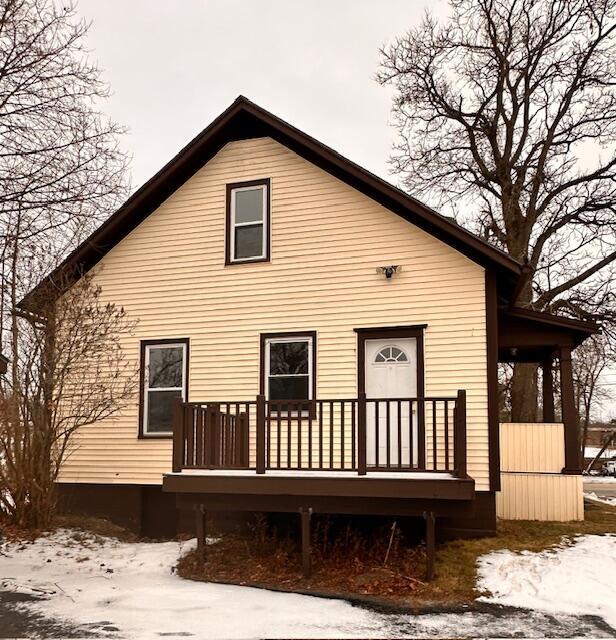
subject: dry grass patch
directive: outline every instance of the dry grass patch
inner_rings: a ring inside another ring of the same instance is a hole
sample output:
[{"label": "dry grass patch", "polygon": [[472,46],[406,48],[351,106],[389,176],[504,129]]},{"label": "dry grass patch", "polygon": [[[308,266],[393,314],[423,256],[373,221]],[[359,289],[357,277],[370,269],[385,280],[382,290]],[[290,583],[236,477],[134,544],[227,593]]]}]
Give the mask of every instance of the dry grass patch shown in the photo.
[{"label": "dry grass patch", "polygon": [[46,533],[62,528],[74,530],[74,539],[78,540],[80,536],[84,537],[88,534],[93,534],[102,537],[111,537],[123,542],[134,542],[139,539],[134,533],[105,519],[78,515],[56,515],[50,528],[46,530],[34,529],[24,529],[9,525],[0,526],[0,531],[7,540],[33,541]]},{"label": "dry grass patch", "polygon": [[585,534],[616,533],[616,507],[592,504],[586,507],[585,522],[551,523],[520,521],[500,521],[497,536],[473,540],[459,540],[437,545],[436,579],[429,583],[424,581],[425,563],[425,549],[409,540],[397,529],[392,537],[390,528],[383,528],[367,534],[347,526],[333,532],[326,530],[328,519],[318,520],[314,528],[313,547],[313,575],[308,580],[301,575],[301,560],[296,540],[290,535],[282,535],[261,521],[246,535],[225,535],[209,547],[206,565],[201,566],[194,551],[182,558],[177,569],[182,577],[197,580],[224,582],[294,591],[385,599],[393,604],[421,607],[428,604],[456,604],[472,602],[478,594],[475,590],[477,557],[490,552],[503,549],[515,551],[540,551],[560,543],[562,538]]}]

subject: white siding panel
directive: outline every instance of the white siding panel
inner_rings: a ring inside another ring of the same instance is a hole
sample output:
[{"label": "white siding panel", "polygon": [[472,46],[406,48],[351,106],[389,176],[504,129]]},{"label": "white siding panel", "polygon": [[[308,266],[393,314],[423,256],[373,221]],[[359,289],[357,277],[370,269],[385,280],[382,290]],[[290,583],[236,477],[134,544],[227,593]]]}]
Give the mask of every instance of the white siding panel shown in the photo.
[{"label": "white siding panel", "polygon": [[564,426],[560,423],[500,423],[500,449],[501,471],[526,472],[544,472],[560,473],[565,464],[564,455]]},{"label": "white siding panel", "polygon": [[584,514],[582,477],[572,475],[532,473],[520,473],[506,472],[501,474],[501,491],[497,495],[496,504],[498,517],[503,519],[516,520],[558,521],[584,520]]}]

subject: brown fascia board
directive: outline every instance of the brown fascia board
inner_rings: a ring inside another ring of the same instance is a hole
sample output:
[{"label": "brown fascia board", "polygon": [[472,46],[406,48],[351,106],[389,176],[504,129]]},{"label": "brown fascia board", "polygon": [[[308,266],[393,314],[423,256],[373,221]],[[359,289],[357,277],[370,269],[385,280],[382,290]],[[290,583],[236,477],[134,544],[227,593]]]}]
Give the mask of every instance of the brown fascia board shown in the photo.
[{"label": "brown fascia board", "polygon": [[588,321],[584,321],[556,315],[547,312],[528,309],[520,307],[515,307],[501,310],[502,313],[515,317],[535,321],[581,332],[590,335],[597,334],[600,330],[600,326],[596,323]]},{"label": "brown fascia board", "polygon": [[335,151],[240,95],[231,105],[125,202],[122,206],[19,303],[23,307],[34,301],[36,291],[47,281],[53,282],[61,274],[74,272],[78,274],[91,269],[111,248],[136,227],[166,199],[203,166],[229,141],[260,137],[271,137],[301,156],[437,238],[452,246],[475,262],[489,269],[495,269],[505,298],[511,295],[523,267],[508,255],[407,194],[342,156]]}]

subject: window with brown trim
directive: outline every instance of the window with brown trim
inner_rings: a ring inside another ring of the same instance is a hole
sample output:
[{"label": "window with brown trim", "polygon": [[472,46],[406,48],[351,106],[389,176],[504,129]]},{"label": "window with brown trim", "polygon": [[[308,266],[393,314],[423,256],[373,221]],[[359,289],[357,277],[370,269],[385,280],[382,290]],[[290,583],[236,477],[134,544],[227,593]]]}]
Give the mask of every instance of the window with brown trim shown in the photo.
[{"label": "window with brown trim", "polygon": [[266,261],[270,259],[270,179],[264,179],[247,182],[227,184],[226,248],[226,264]]},{"label": "window with brown trim", "polygon": [[140,435],[144,437],[167,437],[172,435],[172,425],[173,405],[177,398],[187,401],[188,379],[188,339],[168,339],[157,341],[142,341],[141,346]]},{"label": "window with brown trim", "polygon": [[[302,332],[300,333],[262,334],[261,339],[261,392],[272,402],[288,400],[314,400],[316,395],[316,332]],[[281,411],[285,408],[281,403]]]}]

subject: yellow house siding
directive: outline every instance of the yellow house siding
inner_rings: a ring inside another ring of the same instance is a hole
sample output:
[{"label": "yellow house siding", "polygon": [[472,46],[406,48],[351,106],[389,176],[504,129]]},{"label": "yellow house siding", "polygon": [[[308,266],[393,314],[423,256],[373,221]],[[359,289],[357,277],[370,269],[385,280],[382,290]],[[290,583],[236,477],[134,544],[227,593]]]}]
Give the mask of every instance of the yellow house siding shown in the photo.
[{"label": "yellow house siding", "polygon": [[497,516],[504,519],[554,521],[583,520],[583,488],[581,476],[562,475],[561,471],[564,466],[564,426],[559,423],[501,423],[500,428],[501,489],[497,496]]},{"label": "yellow house siding", "polygon": [[[310,330],[317,331],[317,397],[353,397],[357,394],[356,327],[428,324],[425,335],[425,378],[427,395],[454,395],[460,387],[468,391],[468,470],[480,490],[488,490],[488,449],[484,270],[452,248],[414,226],[271,139],[263,138],[230,143],[100,261],[96,277],[103,289],[104,299],[123,305],[131,316],[140,319],[136,336],[126,336],[122,347],[138,363],[140,339],[190,338],[189,396],[191,400],[250,400],[259,392],[259,337],[261,333]],[[62,482],[158,483],[171,466],[171,441],[137,439],[138,401],[116,418],[82,429],[61,475]],[[271,178],[272,255],[269,263],[225,266],[225,184],[260,178]],[[375,272],[378,266],[400,264],[404,269],[389,282]]]}]

